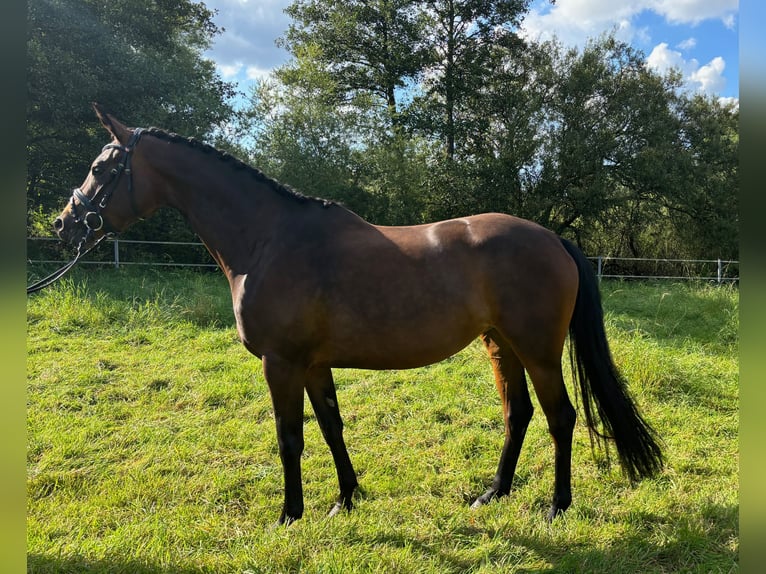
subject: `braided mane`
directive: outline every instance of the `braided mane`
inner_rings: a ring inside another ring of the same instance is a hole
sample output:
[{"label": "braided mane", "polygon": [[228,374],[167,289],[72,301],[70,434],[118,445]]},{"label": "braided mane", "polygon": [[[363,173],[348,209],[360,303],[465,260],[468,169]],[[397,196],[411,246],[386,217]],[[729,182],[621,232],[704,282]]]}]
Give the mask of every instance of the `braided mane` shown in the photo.
[{"label": "braided mane", "polygon": [[154,127],[144,130],[144,134],[151,135],[159,139],[173,143],[178,143],[206,154],[214,155],[222,162],[229,165],[232,169],[249,173],[255,180],[268,186],[274,191],[285,197],[292,199],[300,203],[316,202],[327,208],[337,203],[333,201],[304,195],[290,187],[269,177],[262,172],[227,152],[220,151],[208,144],[193,138],[183,136]]}]

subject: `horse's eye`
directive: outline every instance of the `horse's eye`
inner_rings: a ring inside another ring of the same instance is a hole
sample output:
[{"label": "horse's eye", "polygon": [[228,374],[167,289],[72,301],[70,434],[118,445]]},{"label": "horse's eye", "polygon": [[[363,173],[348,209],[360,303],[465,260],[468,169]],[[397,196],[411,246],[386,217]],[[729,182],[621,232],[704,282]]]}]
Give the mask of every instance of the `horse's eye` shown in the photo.
[{"label": "horse's eye", "polygon": [[103,168],[99,166],[94,166],[92,169],[92,173],[95,175],[97,175],[103,172]]}]

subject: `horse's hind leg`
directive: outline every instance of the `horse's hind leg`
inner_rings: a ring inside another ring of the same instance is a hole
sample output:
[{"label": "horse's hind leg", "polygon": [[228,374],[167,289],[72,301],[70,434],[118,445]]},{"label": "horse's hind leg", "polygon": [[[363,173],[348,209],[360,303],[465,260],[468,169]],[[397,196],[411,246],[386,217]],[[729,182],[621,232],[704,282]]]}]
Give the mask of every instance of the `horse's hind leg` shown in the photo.
[{"label": "horse's hind leg", "polygon": [[336,392],[330,368],[315,368],[310,371],[306,385],[306,389],[324,437],[331,451],[336,468],[340,487],[340,496],[330,512],[331,517],[343,508],[351,510],[353,506],[352,497],[358,483],[343,437],[343,423],[340,415]]},{"label": "horse's hind leg", "polygon": [[482,334],[482,339],[487,349],[493,368],[497,388],[503,404],[505,428],[505,440],[497,470],[491,486],[486,492],[475,500],[471,507],[477,508],[487,503],[494,498],[509,494],[523,441],[533,413],[533,408],[529,395],[523,367],[519,359],[510,346],[495,330]]},{"label": "horse's hind leg", "polygon": [[553,439],[555,448],[555,479],[553,500],[548,516],[549,521],[564,512],[571,503],[571,461],[573,432],[576,420],[576,412],[569,399],[562,374],[560,355],[546,361],[525,359],[525,365],[533,384],[538,399],[547,419],[549,431]]}]

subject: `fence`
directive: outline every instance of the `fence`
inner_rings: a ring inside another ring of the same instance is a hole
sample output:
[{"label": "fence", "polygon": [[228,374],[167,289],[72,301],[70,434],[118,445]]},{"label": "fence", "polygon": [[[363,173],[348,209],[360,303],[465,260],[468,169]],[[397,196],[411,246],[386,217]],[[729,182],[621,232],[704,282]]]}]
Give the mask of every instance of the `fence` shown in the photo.
[{"label": "fence", "polygon": [[[213,269],[218,267],[204,248],[203,244],[199,242],[161,241],[149,241],[108,238],[105,243],[111,243],[113,247],[109,250],[101,249],[100,257],[81,260],[78,264],[91,265],[110,265],[118,269],[122,266],[140,265],[151,266],[184,267],[209,268]],[[133,245],[166,246],[196,248],[196,257],[188,257],[185,262],[174,257],[167,257],[165,261],[158,257],[145,258],[137,261],[124,258],[124,249]],[[32,251],[43,255],[38,259],[27,259],[28,264],[63,264],[65,255],[58,239],[45,237],[27,237],[27,253],[30,254],[29,243],[45,242],[54,247],[46,249],[33,249]],[[197,259],[191,263],[188,259]],[[51,256],[59,256],[53,260]],[[104,256],[108,252],[110,256]],[[203,253],[202,258],[199,253]]]},{"label": "fence", "polygon": [[[706,260],[627,258],[597,256],[588,258],[593,262],[598,278],[686,280],[690,279],[721,283],[739,281],[739,261],[733,260],[712,259]],[[100,250],[99,259],[82,260],[79,264],[90,265],[110,265],[115,267],[144,265],[148,266],[191,267],[215,269],[217,266],[200,242],[146,241],[111,238],[105,242],[113,244],[111,250]],[[39,258],[27,260],[29,264],[61,265],[66,262],[66,255],[57,239],[40,237],[28,237],[27,253],[37,253]],[[126,251],[132,246],[160,246],[162,255],[158,257],[154,248],[154,256],[146,257],[139,253],[141,260],[132,260],[126,257]],[[179,248],[189,250],[189,257],[185,260],[179,260]],[[167,248],[172,248],[175,252],[171,257]],[[49,244],[47,249],[40,244]]]},{"label": "fence", "polygon": [[616,258],[599,256],[588,258],[596,264],[596,270],[599,280],[603,278],[638,279],[663,279],[676,280],[691,279],[722,283],[739,281],[739,261],[718,259],[702,260],[636,258]]}]

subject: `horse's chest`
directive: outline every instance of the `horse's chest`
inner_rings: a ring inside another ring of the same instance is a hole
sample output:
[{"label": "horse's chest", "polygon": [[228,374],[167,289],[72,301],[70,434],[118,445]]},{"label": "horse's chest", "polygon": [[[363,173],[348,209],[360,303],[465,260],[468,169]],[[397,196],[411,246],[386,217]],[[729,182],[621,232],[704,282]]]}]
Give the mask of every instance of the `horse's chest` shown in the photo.
[{"label": "horse's chest", "polygon": [[238,334],[245,347],[252,353],[260,357],[270,352],[275,352],[286,356],[307,352],[312,343],[310,339],[314,329],[315,318],[310,305],[288,293],[270,289],[268,293],[261,290],[244,291],[234,298],[234,312]]}]

